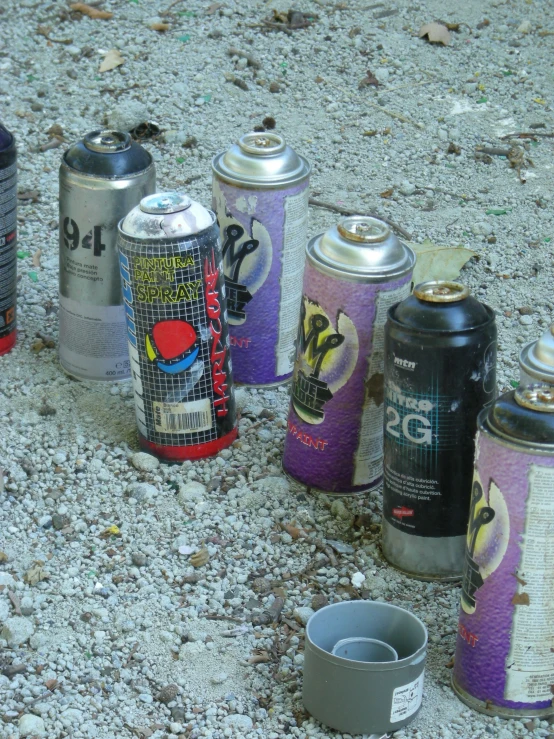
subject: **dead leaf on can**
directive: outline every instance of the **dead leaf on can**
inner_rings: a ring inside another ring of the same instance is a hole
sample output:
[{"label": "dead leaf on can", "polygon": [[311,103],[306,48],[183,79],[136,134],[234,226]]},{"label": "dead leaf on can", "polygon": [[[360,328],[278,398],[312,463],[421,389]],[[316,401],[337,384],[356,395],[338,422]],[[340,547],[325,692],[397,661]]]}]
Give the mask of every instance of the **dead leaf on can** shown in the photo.
[{"label": "dead leaf on can", "polygon": [[446,26],[440,23],[432,22],[433,23],[426,24],[421,27],[419,31],[419,37],[421,38],[426,36],[430,43],[440,43],[446,46],[450,44],[451,40],[451,36]]},{"label": "dead leaf on can", "polygon": [[105,56],[99,68],[99,73],[101,73],[112,70],[124,63],[124,59],[123,59],[119,50],[115,49],[111,49]]},{"label": "dead leaf on can", "polygon": [[528,593],[523,592],[521,593],[516,593],[513,597],[511,602],[515,605],[523,605],[530,606],[530,599]]},{"label": "dead leaf on can", "polygon": [[48,572],[44,570],[42,561],[37,561],[25,574],[23,578],[24,582],[30,585],[35,585],[44,580],[49,578],[50,576]]},{"label": "dead leaf on can", "polygon": [[203,546],[200,550],[191,555],[190,560],[189,560],[192,565],[197,568],[202,566],[206,564],[209,560],[210,556],[207,548]]},{"label": "dead leaf on can", "polygon": [[430,280],[452,280],[458,277],[461,269],[472,257],[477,257],[476,253],[463,247],[452,247],[435,244],[427,238],[423,243],[413,243],[409,244],[416,254],[417,259],[412,278],[415,285]]},{"label": "dead leaf on can", "polygon": [[110,19],[113,17],[113,13],[90,6],[84,3],[72,3],[69,7],[73,10],[89,17],[92,19]]}]

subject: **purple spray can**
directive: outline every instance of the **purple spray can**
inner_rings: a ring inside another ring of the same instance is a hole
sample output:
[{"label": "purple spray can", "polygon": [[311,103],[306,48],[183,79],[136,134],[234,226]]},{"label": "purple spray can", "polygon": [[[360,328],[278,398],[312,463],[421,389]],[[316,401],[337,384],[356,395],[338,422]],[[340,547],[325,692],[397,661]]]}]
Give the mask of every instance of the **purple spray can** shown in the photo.
[{"label": "purple spray can", "polygon": [[479,414],[475,462],[453,679],[453,688],[464,703],[486,714],[504,717],[546,717],[554,713],[554,387],[540,384],[523,386],[502,396]]},{"label": "purple spray can", "polygon": [[312,488],[334,494],[359,494],[376,487],[382,481],[384,388],[383,379],[384,355],[384,327],[389,307],[409,296],[415,257],[413,251],[397,239],[384,222],[371,217],[351,216],[309,242],[306,247],[307,261],[305,273],[287,434],[284,451],[283,468],[290,477]]},{"label": "purple spray can", "polygon": [[280,135],[273,133],[248,133],[226,151],[213,158],[213,209],[216,213],[221,231],[222,249],[227,299],[232,363],[235,382],[253,386],[264,386],[280,384],[290,379],[293,369],[304,265],[308,207],[309,163],[288,146]]}]

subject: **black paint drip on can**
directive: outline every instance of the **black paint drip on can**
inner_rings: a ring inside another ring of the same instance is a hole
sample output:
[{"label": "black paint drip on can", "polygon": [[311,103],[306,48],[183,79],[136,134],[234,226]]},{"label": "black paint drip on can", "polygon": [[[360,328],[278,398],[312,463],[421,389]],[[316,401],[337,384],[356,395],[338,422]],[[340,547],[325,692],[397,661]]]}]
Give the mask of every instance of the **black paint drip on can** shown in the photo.
[{"label": "black paint drip on can", "polygon": [[410,297],[390,309],[385,330],[385,404],[383,518],[383,550],[386,558],[394,566],[408,574],[425,579],[455,579],[462,575],[471,490],[475,435],[479,410],[494,400],[496,389],[496,331],[494,311],[470,296],[467,288],[457,283],[432,281],[418,285]]},{"label": "black paint drip on can", "polygon": [[16,308],[17,260],[16,233],[17,175],[16,148],[14,137],[5,127],[0,124],[0,355],[10,351],[16,341]]}]

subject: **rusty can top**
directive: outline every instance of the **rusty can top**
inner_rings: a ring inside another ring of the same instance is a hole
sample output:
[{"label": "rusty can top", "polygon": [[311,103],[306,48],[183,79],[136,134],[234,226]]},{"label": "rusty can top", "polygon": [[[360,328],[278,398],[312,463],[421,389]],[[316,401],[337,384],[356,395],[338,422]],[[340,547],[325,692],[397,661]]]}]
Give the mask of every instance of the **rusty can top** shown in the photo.
[{"label": "rusty can top", "polygon": [[501,396],[481,412],[479,419],[479,424],[481,428],[506,441],[518,446],[531,447],[554,454],[554,388],[546,384],[538,383],[520,387]]},{"label": "rusty can top", "polygon": [[232,184],[255,187],[262,189],[272,189],[292,185],[306,179],[310,174],[311,166],[307,160],[298,154],[287,144],[282,136],[273,132],[252,132],[243,136],[226,151],[218,154],[212,159],[212,168],[214,173],[223,180]]},{"label": "rusty can top", "polygon": [[306,247],[307,258],[321,272],[344,279],[359,282],[387,282],[410,273],[413,269],[415,262],[415,253],[397,238],[391,231],[386,223],[376,218],[356,215],[343,218],[326,232],[317,236],[309,241]]},{"label": "rusty can top", "polygon": [[165,192],[146,196],[141,200],[139,205],[132,209],[119,224],[119,230],[122,235],[138,239],[153,239],[182,238],[197,234],[211,227],[215,222],[215,215],[199,203],[192,200],[184,193],[174,192]]},{"label": "rusty can top", "polygon": [[469,289],[465,286],[459,283],[447,281],[426,281],[415,286],[413,292],[414,296],[423,301],[437,303],[448,303],[460,301],[466,299],[470,293]]},{"label": "rusty can top", "polygon": [[526,345],[522,350],[520,354],[519,361],[521,370],[531,377],[535,378],[539,381],[554,385],[554,324],[537,340]]}]

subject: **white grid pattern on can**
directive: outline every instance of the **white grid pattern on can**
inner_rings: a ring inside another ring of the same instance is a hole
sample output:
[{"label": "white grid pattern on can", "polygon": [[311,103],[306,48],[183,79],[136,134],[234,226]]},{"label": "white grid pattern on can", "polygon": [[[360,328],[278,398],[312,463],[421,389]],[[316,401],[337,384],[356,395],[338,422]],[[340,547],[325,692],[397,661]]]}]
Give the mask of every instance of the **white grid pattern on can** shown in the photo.
[{"label": "white grid pattern on can", "polygon": [[[129,259],[137,339],[147,430],[147,440],[157,444],[171,446],[189,446],[209,442],[218,438],[215,411],[213,403],[213,389],[210,358],[211,338],[209,332],[205,298],[204,261],[211,253],[211,248],[218,249],[217,239],[212,242],[191,237],[181,241],[146,241],[142,243],[126,240],[120,233],[119,248]],[[180,402],[184,403],[209,397],[212,423],[212,429],[204,431],[181,433],[160,432],[155,429],[153,402],[166,402],[166,398],[175,392],[185,380],[187,372],[176,375],[167,374],[157,367],[156,362],[149,361],[145,352],[145,336],[157,322],[170,319],[179,319],[187,321],[196,329],[199,352],[197,360],[203,362],[203,375],[192,389]],[[194,266],[175,270],[175,281],[168,283],[174,291],[178,285],[200,280],[197,300],[183,301],[176,303],[143,303],[136,300],[137,283],[134,279],[134,261],[137,257],[162,258],[191,255],[194,260]]]}]

